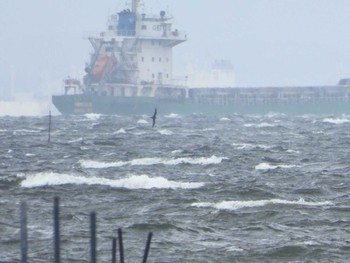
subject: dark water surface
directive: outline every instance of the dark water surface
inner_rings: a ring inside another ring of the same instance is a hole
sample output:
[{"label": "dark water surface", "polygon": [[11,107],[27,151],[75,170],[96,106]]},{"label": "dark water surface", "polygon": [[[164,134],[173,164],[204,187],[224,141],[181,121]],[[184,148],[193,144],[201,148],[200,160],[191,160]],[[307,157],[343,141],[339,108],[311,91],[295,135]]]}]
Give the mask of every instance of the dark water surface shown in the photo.
[{"label": "dark water surface", "polygon": [[151,119],[147,116],[128,117],[89,115],[77,117],[53,117],[51,141],[48,145],[48,117],[0,117],[0,142],[1,146],[0,171],[0,262],[20,262],[20,243],[19,210],[21,201],[26,201],[28,214],[29,262],[53,262],[53,197],[60,196],[61,240],[61,262],[89,262],[89,216],[92,211],[97,213],[98,262],[111,262],[111,245],[118,228],[123,229],[126,262],[141,262],[148,232],[154,232],[148,262],[349,262],[350,254],[350,149],[350,116],[305,116],[291,117],[283,115],[249,116],[232,115],[209,117],[202,115],[179,116],[175,115],[164,116],[160,114],[155,128],[151,128]]}]

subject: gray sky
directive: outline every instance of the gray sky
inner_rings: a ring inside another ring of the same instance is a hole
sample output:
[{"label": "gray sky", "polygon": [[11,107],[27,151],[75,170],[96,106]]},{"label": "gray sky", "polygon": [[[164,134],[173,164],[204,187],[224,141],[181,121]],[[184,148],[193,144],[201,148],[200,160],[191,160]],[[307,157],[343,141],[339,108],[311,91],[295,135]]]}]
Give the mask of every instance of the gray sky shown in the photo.
[{"label": "gray sky", "polygon": [[[174,70],[176,75],[185,74],[185,69],[189,63],[202,69],[209,68],[214,59],[228,59],[235,66],[236,86],[275,86],[335,84],[341,78],[350,76],[350,0],[147,0],[142,9],[158,14],[160,10],[170,11],[175,17],[175,27],[186,32],[189,40],[174,49]],[[101,1],[85,0],[0,0],[0,101],[11,85],[11,75],[15,76],[14,86],[16,91],[35,91],[40,94],[60,93],[62,80],[68,75],[81,77],[85,63],[89,58],[89,54],[92,50],[89,41],[83,38],[84,32],[105,30],[108,15],[123,7],[127,0],[105,0]]]}]

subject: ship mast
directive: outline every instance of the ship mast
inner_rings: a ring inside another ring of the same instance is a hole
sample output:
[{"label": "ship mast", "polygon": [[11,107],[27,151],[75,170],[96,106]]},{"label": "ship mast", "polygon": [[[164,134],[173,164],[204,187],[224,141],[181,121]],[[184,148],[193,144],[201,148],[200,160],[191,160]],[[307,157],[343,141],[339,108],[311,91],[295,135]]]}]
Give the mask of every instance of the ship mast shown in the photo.
[{"label": "ship mast", "polygon": [[132,11],[133,13],[137,13],[139,4],[140,2],[140,0],[132,0]]}]

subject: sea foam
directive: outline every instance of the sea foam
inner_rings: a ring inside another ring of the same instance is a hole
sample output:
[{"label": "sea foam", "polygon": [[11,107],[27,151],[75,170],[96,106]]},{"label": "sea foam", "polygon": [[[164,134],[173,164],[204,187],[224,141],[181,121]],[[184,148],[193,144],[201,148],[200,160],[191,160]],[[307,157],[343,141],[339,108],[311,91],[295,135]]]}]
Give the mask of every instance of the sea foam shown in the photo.
[{"label": "sea foam", "polygon": [[168,115],[163,116],[166,118],[181,118],[181,116],[180,115],[175,113],[172,113]]},{"label": "sea foam", "polygon": [[112,134],[125,134],[126,132],[124,128],[122,128],[117,131]]},{"label": "sea foam", "polygon": [[169,130],[165,129],[157,131],[162,135],[173,135],[173,132]]},{"label": "sea foam", "polygon": [[163,177],[150,177],[146,175],[134,175],[129,177],[118,179],[114,179],[95,177],[88,177],[70,174],[62,174],[50,172],[35,173],[37,174],[26,175],[24,180],[21,183],[21,187],[27,188],[31,188],[47,186],[66,185],[98,185],[107,186],[115,188],[140,189],[150,189],[154,188],[163,189],[193,189],[203,187],[204,183],[181,182],[173,181],[167,179]]},{"label": "sea foam", "polygon": [[84,114],[85,117],[91,120],[97,120],[103,115],[99,114],[93,113],[87,113],[89,114]]},{"label": "sea foam", "polygon": [[272,199],[270,200],[265,200],[243,201],[223,201],[215,203],[205,202],[203,202],[193,203],[192,206],[201,208],[202,207],[206,207],[213,208],[221,210],[235,210],[245,208],[255,207],[259,207],[273,204],[284,205],[291,205],[314,206],[329,206],[333,205],[333,203],[328,201],[322,202],[308,202],[303,199],[300,199],[296,201],[292,201],[279,199]]},{"label": "sea foam", "polygon": [[343,118],[326,118],[322,121],[326,123],[337,124],[342,124],[350,122],[349,119]]},{"label": "sea foam", "polygon": [[264,122],[262,123],[254,124],[252,123],[244,124],[245,127],[255,127],[260,128],[271,127],[275,127],[275,125]]},{"label": "sea foam", "polygon": [[204,165],[219,164],[224,160],[228,158],[222,157],[210,156],[212,157],[199,157],[195,158],[193,157],[171,158],[162,158],[158,157],[144,158],[134,159],[130,161],[125,161],[105,162],[89,160],[82,160],[78,163],[84,168],[93,168],[98,169],[102,168],[119,167],[127,165],[134,166],[141,166],[160,165],[158,164],[167,165],[192,164],[193,165]]},{"label": "sea foam", "polygon": [[147,120],[141,119],[137,121],[137,124],[147,124],[150,122],[145,121]]},{"label": "sea foam", "polygon": [[265,163],[262,163],[258,164],[255,168],[255,170],[273,170],[279,168],[287,169],[290,168],[299,167],[298,165],[294,165],[278,164],[274,165],[267,163],[263,162]]}]

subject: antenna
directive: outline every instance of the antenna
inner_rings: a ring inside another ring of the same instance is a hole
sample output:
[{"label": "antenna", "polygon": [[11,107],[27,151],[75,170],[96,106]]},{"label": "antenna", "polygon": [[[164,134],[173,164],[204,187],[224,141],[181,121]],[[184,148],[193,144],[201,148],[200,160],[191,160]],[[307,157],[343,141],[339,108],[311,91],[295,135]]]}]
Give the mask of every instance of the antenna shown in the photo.
[{"label": "antenna", "polygon": [[140,0],[132,0],[132,12],[137,13],[139,4],[140,2]]}]

